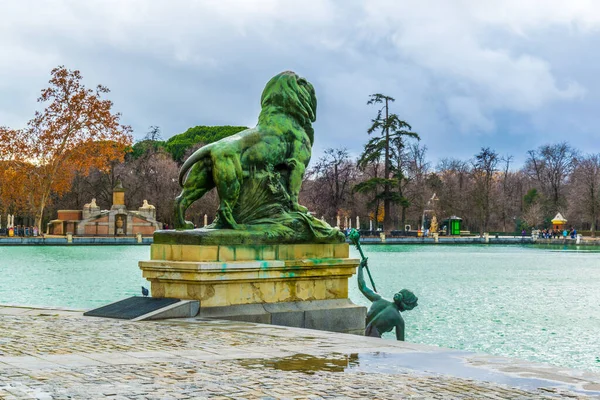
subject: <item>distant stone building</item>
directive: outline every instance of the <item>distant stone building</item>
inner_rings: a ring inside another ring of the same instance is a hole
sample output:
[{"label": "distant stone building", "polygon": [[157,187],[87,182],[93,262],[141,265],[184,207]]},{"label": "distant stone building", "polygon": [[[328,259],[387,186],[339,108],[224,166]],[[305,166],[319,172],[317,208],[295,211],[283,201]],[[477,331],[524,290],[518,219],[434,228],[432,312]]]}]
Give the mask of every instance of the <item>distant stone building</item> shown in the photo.
[{"label": "distant stone building", "polygon": [[140,208],[136,211],[127,210],[125,203],[125,190],[119,180],[113,191],[113,203],[110,210],[100,210],[94,198],[90,203],[84,205],[83,210],[58,210],[58,219],[48,222],[47,234],[64,235],[68,233],[80,236],[133,236],[139,233],[143,235],[152,235],[156,229],[162,229],[162,223],[156,221],[156,212],[155,207],[151,205],[145,200]]}]

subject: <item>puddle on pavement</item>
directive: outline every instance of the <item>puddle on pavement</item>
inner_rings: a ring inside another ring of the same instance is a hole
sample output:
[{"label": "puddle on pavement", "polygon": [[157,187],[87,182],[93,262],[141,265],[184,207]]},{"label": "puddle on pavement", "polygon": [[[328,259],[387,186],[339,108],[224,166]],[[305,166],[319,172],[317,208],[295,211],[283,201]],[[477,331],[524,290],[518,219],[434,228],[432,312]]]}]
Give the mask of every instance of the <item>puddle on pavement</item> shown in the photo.
[{"label": "puddle on pavement", "polygon": [[355,372],[393,374],[417,373],[422,375],[441,374],[459,378],[490,382],[528,390],[535,390],[539,388],[557,388],[597,396],[600,392],[594,391],[551,379],[546,379],[542,376],[538,377],[523,377],[487,368],[467,364],[464,357],[470,353],[455,351],[444,352],[366,353],[358,353],[347,354],[333,353],[323,356],[317,356],[302,354],[279,358],[251,359],[239,360],[240,365],[247,368],[271,368],[277,370],[299,372],[309,374],[314,374],[318,372]]},{"label": "puddle on pavement", "polygon": [[542,387],[547,388],[559,388],[588,395],[599,396],[600,392],[588,390],[576,386],[563,381],[559,381],[536,374],[532,371],[521,370],[522,373],[534,374],[534,378],[530,375],[525,377],[507,373],[482,366],[469,365],[464,358],[472,353],[457,351],[442,352],[370,353],[358,354],[358,362],[351,366],[350,370],[357,372],[371,372],[391,374],[405,373],[410,370],[426,374],[439,374],[448,375],[459,378],[490,382],[502,384],[527,390],[534,390]]},{"label": "puddle on pavement", "polygon": [[313,374],[320,371],[333,372],[343,372],[354,364],[358,362],[358,354],[352,354],[348,355],[342,354],[331,354],[326,357],[318,357],[306,354],[294,354],[296,355],[281,358],[265,359],[239,360],[241,365],[248,368],[263,368],[265,367],[283,371],[287,371],[300,372],[308,374]]}]

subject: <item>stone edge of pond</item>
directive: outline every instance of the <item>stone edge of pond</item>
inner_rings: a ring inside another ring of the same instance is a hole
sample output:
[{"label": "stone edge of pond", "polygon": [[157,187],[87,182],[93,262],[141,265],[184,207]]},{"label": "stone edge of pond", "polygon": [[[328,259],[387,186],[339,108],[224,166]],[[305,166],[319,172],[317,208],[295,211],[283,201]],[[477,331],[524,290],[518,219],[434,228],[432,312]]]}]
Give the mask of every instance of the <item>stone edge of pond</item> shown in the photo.
[{"label": "stone edge of pond", "polygon": [[37,246],[67,246],[90,245],[149,245],[153,243],[153,237],[146,237],[142,238],[142,242],[138,242],[136,237],[73,237],[71,243],[69,243],[67,237],[11,237],[0,237],[0,246],[26,246],[30,245]]},{"label": "stone edge of pond", "polygon": [[59,307],[28,306],[21,305],[0,303],[0,316],[4,315],[43,316],[53,315],[56,316],[68,316],[83,317],[83,313],[88,310]]},{"label": "stone edge of pond", "polygon": [[[573,239],[541,239],[533,240],[530,236],[526,237],[511,236],[499,237],[489,237],[488,243],[484,237],[475,236],[473,237],[440,237],[437,243],[434,238],[426,237],[393,237],[382,240],[380,238],[370,237],[361,238],[361,243],[366,244],[385,245],[396,244],[400,245],[405,244],[454,245],[458,244],[519,245],[529,244],[546,245],[577,246],[600,246],[600,239],[595,239],[587,238],[578,243]],[[66,237],[0,237],[0,246],[53,246],[104,245],[148,245],[153,244],[153,237],[147,237],[142,238],[142,242],[138,242],[136,237],[73,237],[71,244]]]}]

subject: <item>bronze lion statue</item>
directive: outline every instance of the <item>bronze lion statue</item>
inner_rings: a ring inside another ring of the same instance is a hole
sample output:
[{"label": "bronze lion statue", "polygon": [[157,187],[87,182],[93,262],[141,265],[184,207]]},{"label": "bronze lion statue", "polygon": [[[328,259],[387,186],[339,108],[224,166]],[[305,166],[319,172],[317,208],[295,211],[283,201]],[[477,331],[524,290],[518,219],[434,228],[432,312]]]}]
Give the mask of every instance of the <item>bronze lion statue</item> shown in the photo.
[{"label": "bronze lion statue", "polygon": [[[193,223],[185,221],[186,208],[215,187],[220,201],[216,219],[211,228],[247,229],[247,225],[268,223],[268,219],[286,214],[278,222],[295,231],[294,220],[303,220],[304,225],[311,225],[314,220],[298,202],[298,198],[305,170],[310,160],[314,136],[312,125],[316,118],[317,101],[314,88],[307,80],[290,71],[285,71],[272,78],[266,85],[261,97],[261,110],[256,127],[241,132],[200,148],[185,161],[180,171],[179,182],[184,189],[175,201],[175,228],[192,229]],[[273,211],[273,203],[279,203],[277,211]],[[241,197],[246,197],[243,203]]]}]

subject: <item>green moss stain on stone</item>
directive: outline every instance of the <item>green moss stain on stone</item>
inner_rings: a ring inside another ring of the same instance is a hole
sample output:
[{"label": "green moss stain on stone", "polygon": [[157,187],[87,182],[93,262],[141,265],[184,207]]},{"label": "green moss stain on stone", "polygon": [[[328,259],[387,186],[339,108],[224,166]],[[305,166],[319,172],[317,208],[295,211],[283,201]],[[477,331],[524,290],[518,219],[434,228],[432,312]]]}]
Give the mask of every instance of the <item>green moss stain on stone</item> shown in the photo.
[{"label": "green moss stain on stone", "polygon": [[297,292],[296,281],[287,281],[285,282],[288,288],[289,294],[289,298],[285,299],[285,301],[296,301],[300,300],[297,295]]},{"label": "green moss stain on stone", "polygon": [[264,246],[257,246],[253,248],[255,253],[254,258],[256,260],[260,260],[263,258],[263,254]]}]

